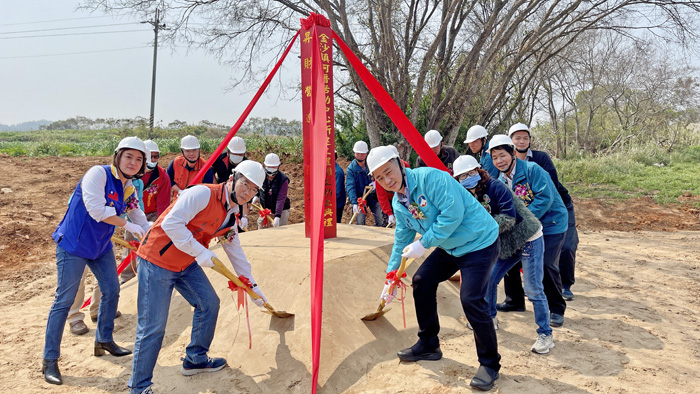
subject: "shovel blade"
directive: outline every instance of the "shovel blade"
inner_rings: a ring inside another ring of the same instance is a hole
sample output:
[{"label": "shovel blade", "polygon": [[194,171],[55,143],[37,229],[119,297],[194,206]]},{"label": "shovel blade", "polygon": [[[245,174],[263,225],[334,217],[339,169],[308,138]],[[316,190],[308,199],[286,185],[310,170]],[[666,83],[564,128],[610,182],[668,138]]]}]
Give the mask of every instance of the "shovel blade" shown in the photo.
[{"label": "shovel blade", "polygon": [[294,314],[283,311],[272,311],[264,310],[266,311],[261,311],[263,312],[279,318],[287,318],[292,317],[295,315]]},{"label": "shovel blade", "polygon": [[387,308],[380,311],[369,314],[361,318],[361,320],[366,321],[373,321],[381,317],[389,311],[391,310],[391,308]]}]

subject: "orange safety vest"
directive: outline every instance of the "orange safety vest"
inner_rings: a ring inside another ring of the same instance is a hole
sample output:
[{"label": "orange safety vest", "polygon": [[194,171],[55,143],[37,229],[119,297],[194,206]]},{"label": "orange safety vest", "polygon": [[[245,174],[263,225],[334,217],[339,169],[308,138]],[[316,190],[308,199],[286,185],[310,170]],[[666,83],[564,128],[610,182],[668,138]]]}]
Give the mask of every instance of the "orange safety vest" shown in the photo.
[{"label": "orange safety vest", "polygon": [[190,163],[182,156],[177,156],[173,161],[174,182],[180,189],[184,190],[188,186],[191,179],[196,175],[206,162],[200,157],[194,165],[193,170],[187,167]]},{"label": "orange safety vest", "polygon": [[[162,268],[175,272],[180,272],[184,270],[195,261],[194,257],[178,249],[162,228],[162,222],[176,203],[174,201],[159,217],[146,234],[137,252],[138,256]],[[225,191],[225,184],[214,185],[204,184],[210,189],[211,193],[207,206],[194,217],[191,221],[186,224],[187,229],[191,232],[196,240],[205,247],[208,247],[209,243],[213,238],[222,236],[236,225],[236,220],[230,221],[231,225],[218,230],[227,214],[227,197]]]}]

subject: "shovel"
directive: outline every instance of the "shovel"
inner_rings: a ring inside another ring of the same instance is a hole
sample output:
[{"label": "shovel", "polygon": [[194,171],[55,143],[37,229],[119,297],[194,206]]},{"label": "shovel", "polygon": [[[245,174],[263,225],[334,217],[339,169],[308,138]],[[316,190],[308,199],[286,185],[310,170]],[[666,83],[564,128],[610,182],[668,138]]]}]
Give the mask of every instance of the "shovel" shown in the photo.
[{"label": "shovel", "polygon": [[[365,200],[366,200],[367,196],[370,194],[373,189],[373,187],[371,186],[366,186],[364,190],[364,193],[362,199]],[[355,220],[358,213],[354,213],[350,220],[348,224],[353,224],[353,223]]]},{"label": "shovel", "polygon": [[[218,258],[214,257],[213,256],[212,261],[214,265],[212,269],[221,274],[227,278],[239,287],[244,289],[253,299],[260,299],[260,296],[252,290],[247,286],[237,277],[229,270],[226,267]],[[268,313],[279,318],[287,318],[295,315],[284,311],[278,311],[273,308],[270,304],[264,302],[264,307],[268,310],[264,313]]]},{"label": "shovel", "polygon": [[[273,221],[274,223],[274,219],[272,216],[268,215],[267,214],[267,218],[269,226],[272,226]],[[254,204],[250,204],[259,211],[262,212],[263,210],[262,206],[258,204]]]},{"label": "shovel", "polygon": [[[392,308],[384,309],[386,302],[383,298],[376,312],[366,315],[360,319],[366,321],[373,321],[382,316],[386,313]],[[400,266],[397,272],[397,277],[399,281],[402,276],[408,264],[407,263],[407,258],[402,258]],[[389,295],[394,291],[395,285],[393,282],[389,290]]]}]

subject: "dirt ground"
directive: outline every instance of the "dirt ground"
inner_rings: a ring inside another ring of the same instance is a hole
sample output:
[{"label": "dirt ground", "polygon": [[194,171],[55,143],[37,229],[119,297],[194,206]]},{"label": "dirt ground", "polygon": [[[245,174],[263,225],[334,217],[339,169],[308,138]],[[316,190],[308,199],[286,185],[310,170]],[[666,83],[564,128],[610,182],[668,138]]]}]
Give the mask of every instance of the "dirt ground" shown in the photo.
[{"label": "dirt ground", "polygon": [[[528,351],[534,338],[530,312],[500,315],[499,341],[503,358],[502,376],[494,391],[505,393],[606,393],[699,392],[700,330],[696,314],[700,308],[700,245],[700,211],[685,202],[697,200],[698,196],[683,196],[679,205],[661,206],[646,198],[618,201],[595,199],[574,199],[581,241],[577,269],[576,299],[568,305],[566,326],[555,331],[556,347],[549,356],[536,356]],[[64,334],[62,365],[70,369],[71,384],[58,388],[43,383],[39,370],[44,327],[55,287],[55,246],[50,236],[65,212],[67,199],[82,175],[93,165],[107,164],[112,158],[16,158],[0,155],[0,188],[10,188],[13,192],[0,194],[0,293],[4,301],[0,307],[3,319],[0,331],[0,347],[6,355],[0,363],[9,376],[0,381],[0,387],[19,393],[50,392],[124,392],[131,359],[104,361],[79,360],[95,328],[86,318],[92,333],[83,338]],[[469,392],[468,382],[475,369],[473,338],[463,327],[463,317],[445,324],[441,336],[446,359],[438,363],[403,364],[388,356],[374,357],[369,343],[347,354],[348,360],[321,374],[322,393],[456,393]],[[308,375],[295,380],[296,368],[308,367],[307,353],[294,358],[271,359],[271,369],[249,370],[242,366],[225,376],[236,381],[235,389],[206,384],[179,386],[177,382],[168,382],[159,392],[266,392],[309,392]],[[282,169],[290,176],[291,224],[303,221],[302,165],[286,165]],[[401,340],[392,340],[390,348],[412,345],[416,330],[411,299],[406,306],[408,329],[401,327],[400,311],[390,319]],[[133,348],[134,308],[120,307],[126,316],[117,320],[119,340]],[[454,302],[441,309],[440,315],[459,316],[459,304]],[[335,350],[330,343],[339,340],[346,350],[352,345],[337,336],[325,343],[327,352]],[[357,289],[365,282],[350,282],[350,293],[366,293]],[[177,341],[183,349],[189,335],[178,332]],[[456,290],[441,286],[442,300]],[[109,378],[109,384],[86,376],[99,375]],[[371,305],[375,292],[373,287],[364,304]],[[352,307],[332,299],[331,304],[348,309]],[[303,274],[298,282],[308,289]],[[236,347],[244,341],[240,333]],[[347,206],[344,221],[350,217]],[[173,358],[171,370],[179,361]],[[88,369],[80,371],[87,361]]]}]

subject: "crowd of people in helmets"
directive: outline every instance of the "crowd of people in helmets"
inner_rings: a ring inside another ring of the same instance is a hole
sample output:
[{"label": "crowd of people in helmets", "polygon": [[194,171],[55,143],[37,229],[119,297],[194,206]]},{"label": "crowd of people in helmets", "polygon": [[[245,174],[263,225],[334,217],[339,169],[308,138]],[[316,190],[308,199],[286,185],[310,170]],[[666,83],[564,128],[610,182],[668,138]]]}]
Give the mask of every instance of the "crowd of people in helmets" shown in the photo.
[{"label": "crowd of people in helmets", "polygon": [[[345,170],[335,160],[337,220],[341,224],[346,203],[351,205],[353,218],[363,226],[370,211],[375,226],[395,227],[393,248],[387,268],[387,279],[394,275],[402,258],[421,258],[434,247],[413,276],[413,295],[418,323],[418,342],[397,353],[402,361],[437,360],[441,358],[436,294],[439,283],[451,279],[460,280],[460,301],[475,339],[479,368],[470,385],[482,390],[490,390],[499,376],[500,362],[496,332],[498,328],[497,312],[525,311],[525,293],[533,306],[537,337],[531,351],[542,355],[554,348],[552,328],[562,326],[567,302],[573,299],[575,255],[578,242],[572,201],[547,153],[530,149],[531,134],[528,126],[518,122],[505,134],[495,135],[489,142],[487,129],[479,125],[469,128],[465,142],[472,154],[460,156],[454,148],[445,145],[438,130],[429,130],[423,138],[449,172],[427,167],[419,157],[413,169],[393,145],[370,148],[364,140],[353,145],[354,158]],[[137,301],[138,317],[131,376],[128,384],[131,393],[152,393],[153,371],[163,340],[173,288],[193,307],[192,334],[180,371],[187,376],[224,369],[227,360],[208,356],[218,315],[219,299],[202,268],[213,267],[216,255],[207,248],[217,238],[236,273],[246,277],[259,299],[251,301],[261,308],[267,301],[240,244],[238,233],[247,229],[251,206],[270,214],[258,217],[257,229],[287,225],[292,201],[288,197],[290,178],[280,170],[280,156],[269,152],[262,164],[247,158],[245,140],[235,136],[196,186],[191,181],[205,165],[198,139],[190,134],[181,139],[181,152],[165,169],[158,164],[160,153],[157,143],[128,136],[119,143],[111,164],[91,168],[82,178],[69,198],[67,211],[55,232],[58,284],[46,327],[42,374],[48,383],[63,384],[58,362],[64,326],[67,320],[72,334],[81,335],[89,332],[80,310],[83,303],[85,275],[89,267],[98,282],[89,311],[97,326],[93,355],[127,356],[133,352],[115,343],[112,335],[121,285],[137,276],[139,288]],[[136,263],[117,275],[112,239],[116,227],[123,227],[126,240],[139,240]],[[397,294],[385,280],[380,299],[389,304]],[[497,304],[497,286],[503,278],[507,300]]]}]

